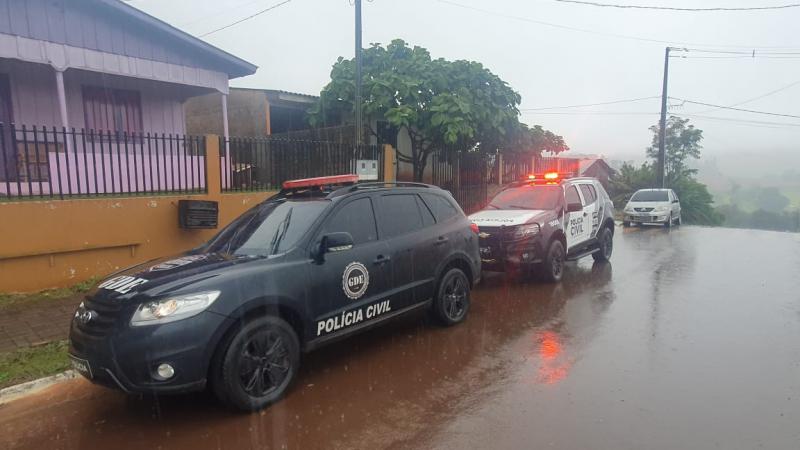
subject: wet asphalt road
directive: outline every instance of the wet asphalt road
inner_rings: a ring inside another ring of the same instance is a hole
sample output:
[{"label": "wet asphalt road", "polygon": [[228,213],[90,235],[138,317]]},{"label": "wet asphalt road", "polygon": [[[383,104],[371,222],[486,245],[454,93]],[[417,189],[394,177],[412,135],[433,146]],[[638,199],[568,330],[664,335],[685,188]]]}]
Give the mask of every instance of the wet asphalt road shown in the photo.
[{"label": "wet asphalt road", "polygon": [[612,263],[597,266],[590,257],[570,266],[561,285],[511,281],[500,275],[487,276],[473,295],[473,308],[465,324],[445,330],[414,316],[313,353],[305,361],[299,380],[284,400],[261,413],[240,416],[221,409],[210,395],[133,399],[77,379],[0,407],[0,448],[50,449],[125,448],[197,449],[206,448],[401,448],[714,449],[800,449],[800,234],[686,227],[678,229],[617,229]]}]

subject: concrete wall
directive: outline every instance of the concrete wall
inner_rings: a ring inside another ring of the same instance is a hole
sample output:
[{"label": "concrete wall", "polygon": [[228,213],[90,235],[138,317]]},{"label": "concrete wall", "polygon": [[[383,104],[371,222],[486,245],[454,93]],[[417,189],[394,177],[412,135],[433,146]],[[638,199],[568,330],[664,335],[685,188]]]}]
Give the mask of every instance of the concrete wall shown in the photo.
[{"label": "concrete wall", "polygon": [[228,194],[220,194],[218,136],[207,136],[209,189],[208,195],[85,199],[0,203],[0,292],[32,291],[71,285],[94,276],[102,276],[119,269],[158,257],[177,253],[190,249],[209,239],[219,230],[185,230],[178,227],[178,199],[214,200],[220,203],[220,228],[248,209],[269,196],[271,192]]}]

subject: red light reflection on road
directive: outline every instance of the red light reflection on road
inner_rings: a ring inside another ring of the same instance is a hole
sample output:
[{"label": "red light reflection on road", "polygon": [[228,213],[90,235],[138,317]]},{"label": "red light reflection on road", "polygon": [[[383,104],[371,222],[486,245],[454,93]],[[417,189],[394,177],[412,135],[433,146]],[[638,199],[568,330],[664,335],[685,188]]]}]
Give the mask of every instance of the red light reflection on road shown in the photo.
[{"label": "red light reflection on road", "polygon": [[538,369],[538,374],[537,381],[546,384],[554,384],[560,381],[566,377],[571,366],[571,362],[567,361],[564,354],[560,336],[556,333],[552,331],[543,331],[537,333],[535,337],[537,342],[537,351],[539,358],[540,365]]}]

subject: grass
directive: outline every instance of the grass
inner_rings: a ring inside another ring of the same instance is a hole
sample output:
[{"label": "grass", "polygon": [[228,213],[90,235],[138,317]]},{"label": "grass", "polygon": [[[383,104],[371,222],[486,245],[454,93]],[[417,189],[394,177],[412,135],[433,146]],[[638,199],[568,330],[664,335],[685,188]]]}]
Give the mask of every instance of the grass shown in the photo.
[{"label": "grass", "polygon": [[57,341],[38,346],[19,349],[8,353],[0,354],[0,388],[2,388],[59,373],[69,368],[70,364],[67,356],[68,346],[67,341]]},{"label": "grass", "polygon": [[93,286],[97,279],[93,277],[87,280],[66,288],[59,288],[46,290],[34,293],[11,293],[13,294],[0,293],[0,311],[10,307],[28,306],[48,301],[78,296],[86,292]]}]

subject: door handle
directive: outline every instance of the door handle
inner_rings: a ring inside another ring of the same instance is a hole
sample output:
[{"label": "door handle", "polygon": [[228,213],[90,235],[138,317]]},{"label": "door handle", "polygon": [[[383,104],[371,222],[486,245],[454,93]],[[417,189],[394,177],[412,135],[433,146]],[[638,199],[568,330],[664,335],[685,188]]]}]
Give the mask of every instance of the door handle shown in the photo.
[{"label": "door handle", "polygon": [[373,260],[373,264],[378,265],[384,264],[390,260],[390,256],[378,255],[374,261]]},{"label": "door handle", "polygon": [[442,236],[440,236],[434,244],[435,245],[441,245],[447,243],[449,240],[449,238]]}]

